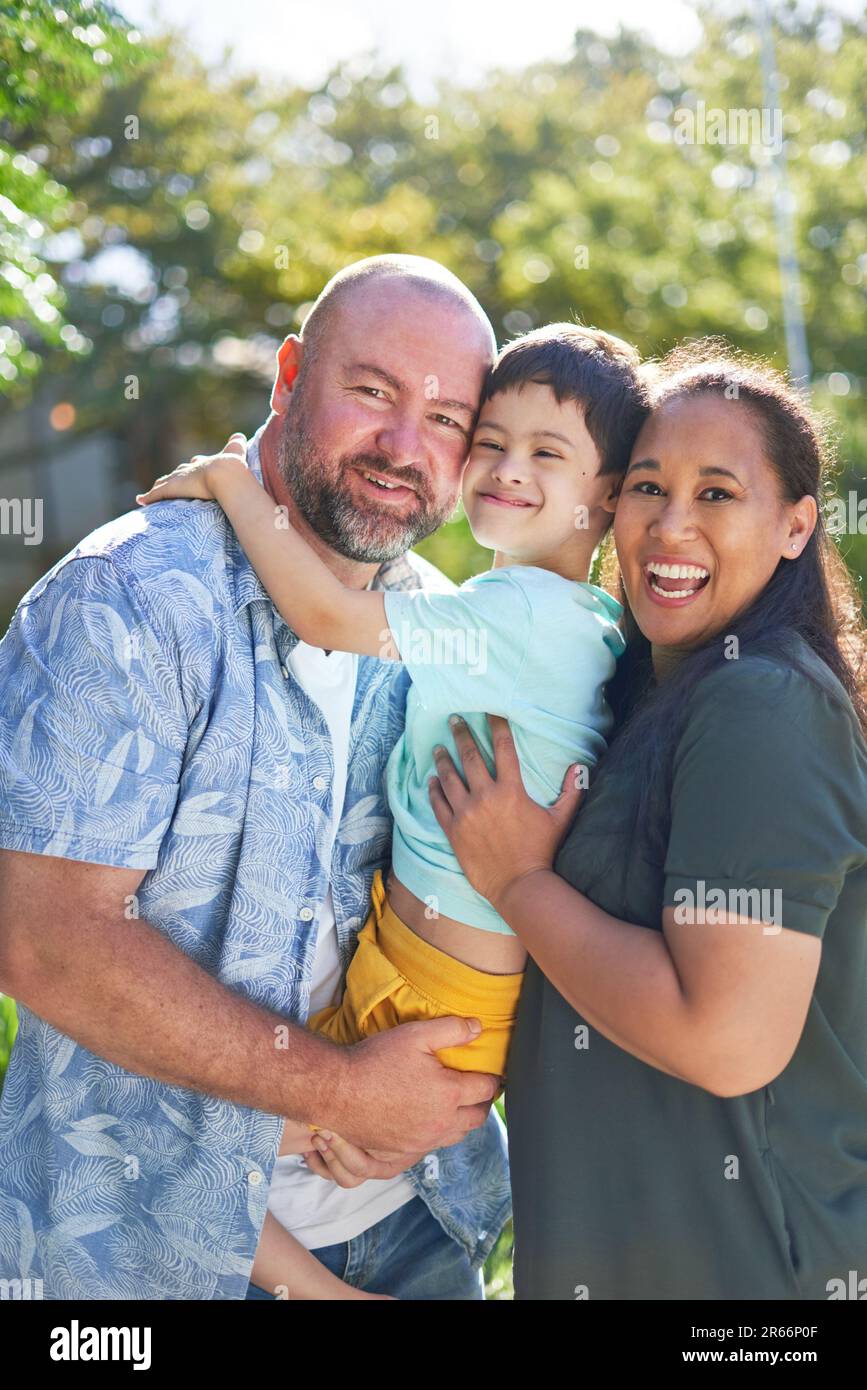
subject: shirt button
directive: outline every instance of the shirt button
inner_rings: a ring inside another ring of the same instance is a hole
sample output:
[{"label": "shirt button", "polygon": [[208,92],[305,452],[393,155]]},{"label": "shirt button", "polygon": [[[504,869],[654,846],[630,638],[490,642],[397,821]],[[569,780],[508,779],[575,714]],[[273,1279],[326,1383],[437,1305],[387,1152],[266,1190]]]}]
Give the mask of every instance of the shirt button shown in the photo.
[{"label": "shirt button", "polygon": [[302,908],[299,915],[301,919],[306,921],[311,920],[314,914],[313,910],[308,907]]},{"label": "shirt button", "polygon": [[327,779],[320,775],[313,778],[313,785],[316,789],[321,790],[327,787]]},{"label": "shirt button", "polygon": [[282,675],[284,679],[289,679],[289,673],[288,669],[285,664],[281,664],[280,669]]},{"label": "shirt button", "polygon": [[248,1181],[250,1185],[259,1185],[263,1179],[261,1172],[253,1171],[248,1174]]}]

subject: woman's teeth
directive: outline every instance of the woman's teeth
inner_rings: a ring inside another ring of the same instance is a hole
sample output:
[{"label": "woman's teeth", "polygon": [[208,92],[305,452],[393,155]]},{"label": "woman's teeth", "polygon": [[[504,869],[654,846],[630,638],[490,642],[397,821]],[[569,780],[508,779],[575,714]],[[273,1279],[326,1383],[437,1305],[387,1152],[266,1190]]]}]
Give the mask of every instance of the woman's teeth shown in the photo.
[{"label": "woman's teeth", "polygon": [[690,579],[694,578],[703,579],[709,577],[709,573],[705,568],[689,565],[670,565],[651,562],[646,566],[648,573],[657,575],[663,578],[682,579]]},{"label": "woman's teeth", "polygon": [[[645,567],[649,585],[653,592],[664,597],[689,597],[700,589],[709,578],[709,571],[702,567],[691,565],[672,565],[650,561]],[[684,587],[690,581],[694,581],[690,587]],[[658,580],[667,581],[664,585]]]}]

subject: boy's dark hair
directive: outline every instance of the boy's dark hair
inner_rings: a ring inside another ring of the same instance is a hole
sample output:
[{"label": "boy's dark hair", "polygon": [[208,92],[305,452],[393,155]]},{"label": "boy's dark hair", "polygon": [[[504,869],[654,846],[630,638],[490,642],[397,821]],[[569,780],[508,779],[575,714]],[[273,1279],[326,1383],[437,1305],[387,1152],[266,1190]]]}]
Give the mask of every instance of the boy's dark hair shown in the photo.
[{"label": "boy's dark hair", "polygon": [[648,411],[647,389],[640,373],[640,358],[636,349],[621,339],[597,329],[561,321],[532,330],[507,344],[490,370],[482,392],[482,406],[495,395],[531,382],[549,386],[559,404],[570,399],[582,408],[586,426],[600,456],[600,475],[624,473],[632,446]]}]

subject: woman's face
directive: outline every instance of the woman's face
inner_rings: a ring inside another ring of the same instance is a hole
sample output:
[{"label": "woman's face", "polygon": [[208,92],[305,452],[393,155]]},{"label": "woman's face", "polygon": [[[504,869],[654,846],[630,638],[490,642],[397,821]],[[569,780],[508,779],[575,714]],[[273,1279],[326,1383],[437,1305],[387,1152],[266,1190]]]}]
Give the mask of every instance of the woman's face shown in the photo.
[{"label": "woman's face", "polygon": [[690,648],[726,631],[735,617],[748,606],[768,582],[781,558],[796,560],[816,526],[816,501],[808,495],[795,504],[783,501],[779,480],[765,454],[760,429],[752,410],[737,401],[707,394],[693,397],[675,397],[652,413],[637,438],[616,507],[613,533],[629,605],[642,632],[657,647]]}]

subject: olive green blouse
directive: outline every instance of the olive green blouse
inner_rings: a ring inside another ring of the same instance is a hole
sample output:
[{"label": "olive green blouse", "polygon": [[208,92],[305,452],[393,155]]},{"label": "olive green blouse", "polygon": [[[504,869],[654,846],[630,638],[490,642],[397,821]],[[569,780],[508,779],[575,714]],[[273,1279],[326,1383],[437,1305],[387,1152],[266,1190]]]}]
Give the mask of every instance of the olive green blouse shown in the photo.
[{"label": "olive green blouse", "polygon": [[720,901],[713,892],[757,892],[783,927],[822,938],[821,964],[803,1033],[789,1065],[767,1086],[736,1098],[722,1098],[643,1063],[589,1026],[530,961],[509,1061],[506,1101],[515,1214],[515,1291],[518,1299],[829,1299],[867,1275],[867,748],[848,700],[842,710],[828,690],[843,692],[828,668],[804,646],[801,650],[825,688],[783,662],[748,656],[708,675],[694,693],[675,757],[668,848],[660,863],[633,822],[638,788],[628,769],[606,775],[604,761],[554,864],[555,870],[602,909],[625,922],[660,930],[663,908],[685,903],[685,889],[709,907]]}]

